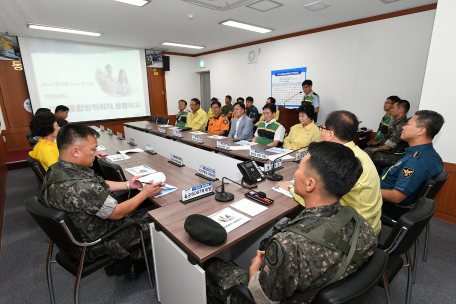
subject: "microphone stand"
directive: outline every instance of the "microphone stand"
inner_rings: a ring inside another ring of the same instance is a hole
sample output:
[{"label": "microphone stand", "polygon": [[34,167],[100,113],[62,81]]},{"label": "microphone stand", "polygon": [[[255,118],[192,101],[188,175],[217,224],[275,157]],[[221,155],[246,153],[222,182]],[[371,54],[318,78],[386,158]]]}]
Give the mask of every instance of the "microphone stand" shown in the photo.
[{"label": "microphone stand", "polygon": [[224,185],[224,180],[226,179],[232,182],[241,186],[242,187],[250,190],[257,187],[257,185],[250,187],[246,186],[243,184],[244,180],[244,178],[242,178],[241,184],[238,183],[228,178],[224,177],[222,179],[221,192],[217,192],[215,198],[217,201],[224,202],[228,202],[234,199],[234,195],[231,193],[225,192]]},{"label": "microphone stand", "polygon": [[273,163],[271,171],[267,174],[267,179],[274,181],[279,181],[283,179],[283,176],[281,175],[275,174],[275,162],[279,159],[283,158],[284,156],[288,155],[297,151],[308,147],[309,146],[305,146],[298,149],[292,151],[283,155],[280,157],[273,160]]},{"label": "microphone stand", "polygon": [[302,93],[302,91],[299,92],[295,94],[291,97],[283,102],[283,106],[285,107],[285,103],[296,96],[297,95]]}]

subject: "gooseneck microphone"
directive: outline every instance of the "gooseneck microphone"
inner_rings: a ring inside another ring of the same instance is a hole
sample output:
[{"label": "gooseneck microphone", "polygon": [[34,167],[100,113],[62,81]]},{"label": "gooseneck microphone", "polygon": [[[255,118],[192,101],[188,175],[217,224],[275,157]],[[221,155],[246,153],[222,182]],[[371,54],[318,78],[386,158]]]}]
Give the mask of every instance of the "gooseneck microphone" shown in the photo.
[{"label": "gooseneck microphone", "polygon": [[228,202],[233,200],[234,199],[234,195],[231,193],[225,192],[225,187],[224,180],[226,179],[232,182],[241,186],[242,187],[250,190],[257,187],[256,185],[252,187],[245,186],[243,183],[243,178],[242,180],[242,184],[240,184],[226,177],[223,177],[222,180],[221,190],[219,193],[216,189],[216,194],[215,198],[217,201],[224,202]]},{"label": "gooseneck microphone", "polygon": [[292,151],[283,155],[280,157],[276,158],[273,162],[272,168],[267,175],[267,179],[274,181],[279,181],[283,179],[283,176],[281,175],[275,174],[275,162],[279,159],[283,158],[284,156],[288,155],[297,151],[308,147],[309,146],[305,146],[298,149]]},{"label": "gooseneck microphone", "polygon": [[295,94],[291,97],[283,102],[283,106],[285,106],[285,103],[295,97],[296,95],[301,94],[302,94],[302,91],[299,92]]}]

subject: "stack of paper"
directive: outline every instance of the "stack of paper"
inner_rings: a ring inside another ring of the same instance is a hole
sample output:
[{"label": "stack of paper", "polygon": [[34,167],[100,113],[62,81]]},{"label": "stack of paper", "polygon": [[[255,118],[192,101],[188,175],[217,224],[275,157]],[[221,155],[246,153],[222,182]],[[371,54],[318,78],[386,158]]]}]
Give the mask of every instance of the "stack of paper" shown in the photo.
[{"label": "stack of paper", "polygon": [[113,162],[115,162],[129,159],[132,158],[124,154],[113,154],[115,155],[110,155],[106,156],[106,158]]},{"label": "stack of paper", "polygon": [[237,141],[239,142],[236,142],[236,144],[247,146],[252,146],[258,144],[255,142],[241,141]]},{"label": "stack of paper", "polygon": [[242,212],[247,214],[251,216],[255,216],[262,212],[267,210],[268,208],[244,198],[244,199],[241,200],[235,203],[231,204],[231,206],[241,211]]},{"label": "stack of paper", "polygon": [[246,146],[242,145],[240,146],[236,146],[230,145],[230,149],[233,150],[250,150],[250,146]]},{"label": "stack of paper", "polygon": [[205,132],[199,131],[196,131],[192,132],[188,132],[191,134],[199,135],[203,135],[207,133]]},{"label": "stack of paper", "polygon": [[97,151],[103,151],[107,149],[102,145],[99,145],[98,147],[97,145]]},{"label": "stack of paper", "polygon": [[161,172],[156,172],[151,174],[150,174],[137,179],[139,181],[143,184],[150,183],[150,182],[155,183],[159,182],[164,183],[166,182],[166,176]]},{"label": "stack of paper", "polygon": [[172,125],[158,125],[158,127],[172,127]]},{"label": "stack of paper", "polygon": [[216,139],[216,140],[228,138],[223,136],[217,135],[213,135],[211,136],[207,136],[207,138]]},{"label": "stack of paper", "polygon": [[130,168],[125,169],[126,171],[134,176],[143,176],[157,172],[157,171],[145,165],[140,165],[142,166],[138,166]]}]

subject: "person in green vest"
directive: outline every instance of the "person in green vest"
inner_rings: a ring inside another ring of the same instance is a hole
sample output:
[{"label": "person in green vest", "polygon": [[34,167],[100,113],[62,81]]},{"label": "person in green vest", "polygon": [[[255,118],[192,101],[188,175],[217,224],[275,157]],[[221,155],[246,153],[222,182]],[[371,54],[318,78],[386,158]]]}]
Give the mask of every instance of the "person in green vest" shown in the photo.
[{"label": "person in green vest", "polygon": [[275,104],[269,103],[263,107],[263,113],[265,120],[258,125],[258,128],[252,141],[253,142],[271,147],[276,147],[281,142],[283,142],[285,133],[285,128],[280,122],[276,121],[275,117],[276,113],[276,108]]},{"label": "person in green vest", "polygon": [[314,113],[315,111],[314,119],[314,123],[318,122],[317,121],[319,109],[319,95],[312,90],[312,86],[313,84],[311,80],[306,80],[302,83],[302,87],[304,94],[304,96],[301,105],[310,104],[314,105]]},{"label": "person in green vest", "polygon": [[178,127],[185,127],[185,126],[187,122],[187,117],[189,113],[190,112],[186,110],[187,102],[184,100],[180,100],[178,103],[179,112],[176,115],[176,124],[174,124]]},{"label": "person in green vest", "polygon": [[381,140],[388,134],[389,126],[392,118],[391,114],[391,110],[393,106],[393,104],[400,101],[401,99],[397,96],[389,96],[384,103],[384,111],[386,112],[382,118],[375,138],[367,143],[367,146],[370,146],[375,147],[379,145]]}]

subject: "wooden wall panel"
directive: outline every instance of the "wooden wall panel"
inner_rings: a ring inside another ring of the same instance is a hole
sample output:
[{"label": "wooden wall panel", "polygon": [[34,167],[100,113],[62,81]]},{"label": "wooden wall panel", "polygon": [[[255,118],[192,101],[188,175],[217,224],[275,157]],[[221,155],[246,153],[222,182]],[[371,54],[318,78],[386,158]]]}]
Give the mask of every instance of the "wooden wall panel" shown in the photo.
[{"label": "wooden wall panel", "polygon": [[442,188],[437,195],[435,199],[436,203],[436,212],[434,217],[456,224],[456,189],[456,164],[450,163],[444,163],[444,167],[449,173],[449,177],[445,184]]},{"label": "wooden wall panel", "polygon": [[4,211],[6,199],[7,176],[6,155],[7,154],[5,142],[3,140],[3,132],[0,132],[0,249],[1,251],[2,231],[3,225]]}]

